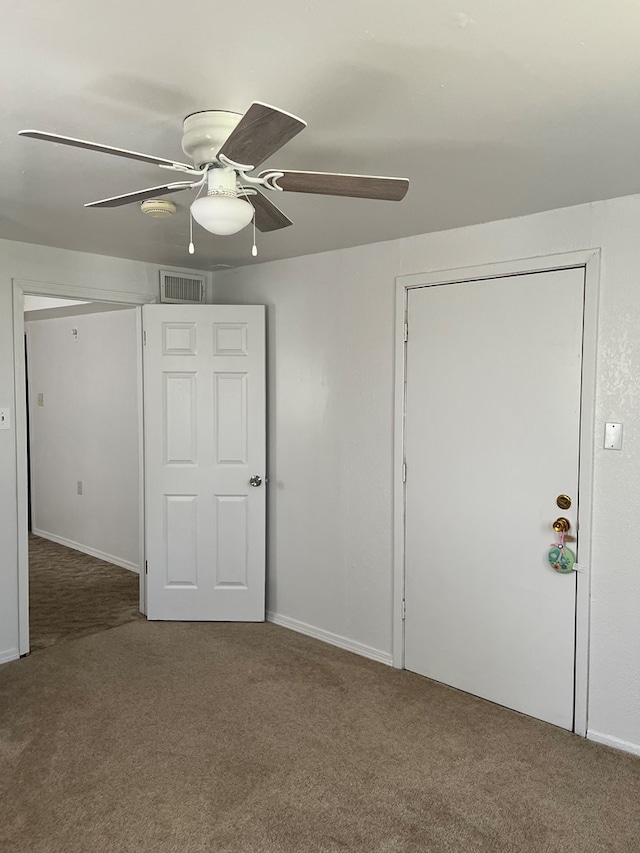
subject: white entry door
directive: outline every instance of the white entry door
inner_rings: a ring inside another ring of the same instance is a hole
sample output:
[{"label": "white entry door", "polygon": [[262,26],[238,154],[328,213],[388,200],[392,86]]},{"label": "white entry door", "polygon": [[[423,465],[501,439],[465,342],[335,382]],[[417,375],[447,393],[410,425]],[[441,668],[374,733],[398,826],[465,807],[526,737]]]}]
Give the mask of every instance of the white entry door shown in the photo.
[{"label": "white entry door", "polygon": [[264,621],[265,611],[265,347],[263,306],[149,305],[143,307],[144,355],[145,492],[147,583],[147,614],[149,619],[174,620]]},{"label": "white entry door", "polygon": [[[552,522],[563,516],[572,524],[567,543],[575,551],[578,489],[584,270],[580,268],[413,289],[409,291],[406,401],[405,668],[570,730],[573,726],[576,574],[557,574],[546,559],[554,537]],[[572,498],[571,509],[561,509],[556,503],[561,494]]]}]

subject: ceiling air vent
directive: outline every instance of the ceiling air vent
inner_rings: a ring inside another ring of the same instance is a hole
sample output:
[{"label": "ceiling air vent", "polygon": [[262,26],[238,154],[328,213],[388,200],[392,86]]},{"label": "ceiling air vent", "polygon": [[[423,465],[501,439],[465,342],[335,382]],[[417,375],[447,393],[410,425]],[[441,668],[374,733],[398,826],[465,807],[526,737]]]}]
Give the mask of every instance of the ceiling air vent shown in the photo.
[{"label": "ceiling air vent", "polygon": [[177,273],[161,270],[160,275],[160,303],[204,303],[205,277],[183,273]]}]

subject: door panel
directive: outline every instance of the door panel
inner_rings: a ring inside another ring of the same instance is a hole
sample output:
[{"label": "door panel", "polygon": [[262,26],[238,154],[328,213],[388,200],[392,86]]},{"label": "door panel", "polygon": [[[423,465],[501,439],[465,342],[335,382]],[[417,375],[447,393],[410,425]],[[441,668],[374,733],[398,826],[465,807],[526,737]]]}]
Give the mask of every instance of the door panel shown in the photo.
[{"label": "door panel", "polygon": [[[551,523],[560,515],[570,519],[575,538],[578,481],[584,269],[575,269],[412,289],[408,298],[406,430],[405,660],[408,669],[571,730],[573,721],[576,574],[560,575],[549,566],[545,555],[554,538]],[[559,494],[568,494],[575,500],[570,510],[560,510],[555,503]]]},{"label": "door panel", "polygon": [[264,308],[260,306],[149,305],[142,310],[145,334],[144,385],[146,483],[146,536],[148,575],[148,615],[149,619],[262,621],[264,617],[265,565],[265,486],[250,487],[250,476],[259,475],[265,482],[265,373]]}]

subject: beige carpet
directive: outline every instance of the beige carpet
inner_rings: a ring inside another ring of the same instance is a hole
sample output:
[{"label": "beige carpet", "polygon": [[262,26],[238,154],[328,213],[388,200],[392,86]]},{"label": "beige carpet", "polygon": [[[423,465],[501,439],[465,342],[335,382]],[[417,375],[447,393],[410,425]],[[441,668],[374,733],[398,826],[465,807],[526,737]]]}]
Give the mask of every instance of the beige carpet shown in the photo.
[{"label": "beige carpet", "polygon": [[32,651],[108,629],[141,618],[139,611],[139,579],[137,574],[37,536],[29,535],[29,567],[30,645]]},{"label": "beige carpet", "polygon": [[317,853],[520,852],[567,852],[640,851],[640,760],[585,741],[573,735],[404,672],[396,671],[271,625],[152,623],[141,621],[58,645],[0,668],[0,852],[5,853]]}]

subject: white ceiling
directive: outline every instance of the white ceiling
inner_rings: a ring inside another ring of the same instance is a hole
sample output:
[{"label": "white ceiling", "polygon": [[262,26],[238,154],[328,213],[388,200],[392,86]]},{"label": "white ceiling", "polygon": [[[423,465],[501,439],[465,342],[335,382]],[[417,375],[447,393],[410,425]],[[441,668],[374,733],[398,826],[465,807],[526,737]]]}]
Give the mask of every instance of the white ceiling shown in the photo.
[{"label": "white ceiling", "polygon": [[30,321],[77,316],[89,314],[109,312],[119,310],[134,310],[130,304],[91,302],[61,298],[35,296],[24,294],[24,321]]},{"label": "white ceiling", "polygon": [[75,300],[50,297],[36,296],[24,294],[24,312],[27,312],[74,306],[87,304],[87,302],[82,300]]},{"label": "white ceiling", "polygon": [[[449,228],[640,191],[640,4],[635,0],[492,0],[294,0],[160,3],[147,0],[20,0],[3,19],[0,41],[0,237],[198,269],[258,262]],[[113,209],[84,210],[84,202],[175,180],[174,174],[149,165],[17,137],[18,129],[35,128],[181,160],[181,118],[200,108],[245,111],[254,99],[275,105],[306,119],[308,127],[262,166],[404,176],[412,180],[408,196],[400,204],[284,193],[275,200],[294,222],[293,227],[258,237],[259,257],[252,260],[250,228],[226,239],[196,231],[196,256],[187,255],[189,193],[172,195],[179,212],[168,222],[142,216],[137,205]]]}]

